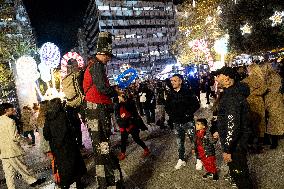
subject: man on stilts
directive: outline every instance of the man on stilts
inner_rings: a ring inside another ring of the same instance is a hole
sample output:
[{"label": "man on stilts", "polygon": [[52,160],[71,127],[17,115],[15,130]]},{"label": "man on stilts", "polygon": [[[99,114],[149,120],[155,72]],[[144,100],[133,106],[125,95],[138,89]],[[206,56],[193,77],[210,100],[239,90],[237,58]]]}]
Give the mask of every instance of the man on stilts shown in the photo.
[{"label": "man on stilts", "polygon": [[86,116],[89,131],[92,142],[96,172],[96,175],[99,189],[119,188],[123,188],[123,181],[119,161],[111,150],[110,140],[111,132],[111,115],[113,108],[112,98],[117,96],[117,90],[113,87],[110,86],[106,73],[106,64],[111,60],[112,54],[112,37],[110,33],[106,32],[101,32],[98,37],[97,46],[97,52],[95,56],[89,59],[87,68],[84,74],[83,88],[86,95],[85,100],[87,101]]}]

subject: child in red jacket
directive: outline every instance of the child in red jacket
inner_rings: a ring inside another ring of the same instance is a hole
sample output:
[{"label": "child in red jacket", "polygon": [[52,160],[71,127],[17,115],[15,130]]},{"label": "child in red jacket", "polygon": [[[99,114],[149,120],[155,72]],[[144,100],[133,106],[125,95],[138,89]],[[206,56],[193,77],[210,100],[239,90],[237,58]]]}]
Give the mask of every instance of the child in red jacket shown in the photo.
[{"label": "child in red jacket", "polygon": [[128,137],[129,134],[131,134],[134,141],[144,149],[144,153],[143,153],[142,157],[147,157],[150,153],[150,152],[148,148],[143,141],[139,138],[140,129],[143,130],[148,129],[144,126],[141,126],[141,121],[142,121],[138,113],[135,103],[131,98],[127,98],[125,94],[120,94],[122,95],[118,96],[119,101],[115,108],[115,111],[117,122],[120,128],[121,138],[121,152],[118,157],[120,160],[124,160],[126,156],[125,154]]},{"label": "child in red jacket", "polygon": [[196,124],[196,130],[195,134],[194,147],[196,148],[192,151],[196,153],[197,158],[201,160],[204,167],[206,171],[206,174],[202,176],[205,179],[209,178],[213,178],[213,181],[217,181],[219,178],[217,171],[216,160],[215,153],[215,149],[214,145],[215,141],[213,140],[212,139],[211,133],[206,129],[208,128],[207,124],[207,120],[203,118],[199,119],[197,119]]}]

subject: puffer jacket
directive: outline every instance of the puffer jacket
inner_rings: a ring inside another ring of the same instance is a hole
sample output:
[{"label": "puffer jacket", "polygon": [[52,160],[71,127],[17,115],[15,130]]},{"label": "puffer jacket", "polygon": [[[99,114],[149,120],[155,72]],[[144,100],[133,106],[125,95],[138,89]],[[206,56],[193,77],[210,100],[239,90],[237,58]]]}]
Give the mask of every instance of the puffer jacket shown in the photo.
[{"label": "puffer jacket", "polygon": [[[202,146],[204,149],[205,153],[207,157],[211,156],[215,156],[215,148],[216,140],[213,139],[211,134],[209,130],[207,129],[204,130],[196,131],[196,133],[194,137],[194,149],[196,153],[196,157],[200,159],[197,148],[197,140],[201,140],[202,144]],[[201,136],[203,137],[200,137]]]},{"label": "puffer jacket", "polygon": [[246,84],[242,83],[238,83],[228,88],[224,89],[224,92],[220,100],[217,121],[217,127],[219,132],[221,144],[224,152],[229,153],[235,152],[236,150],[246,151],[247,147],[248,138],[250,134],[252,129],[250,128],[249,119],[249,106],[246,98],[249,94],[249,88]]}]

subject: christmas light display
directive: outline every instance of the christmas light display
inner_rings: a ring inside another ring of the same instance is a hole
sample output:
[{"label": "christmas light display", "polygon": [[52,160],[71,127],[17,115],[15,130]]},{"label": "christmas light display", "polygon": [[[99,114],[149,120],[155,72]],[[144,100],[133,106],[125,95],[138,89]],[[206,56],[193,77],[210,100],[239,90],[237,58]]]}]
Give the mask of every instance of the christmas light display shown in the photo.
[{"label": "christmas light display", "polygon": [[[127,88],[136,78],[137,76],[137,72],[134,68],[130,68],[124,71],[124,72],[120,74],[116,80],[116,81],[118,84],[119,88],[123,89]],[[126,80],[126,76],[129,76],[128,80],[127,78]]]},{"label": "christmas light display", "polygon": [[51,81],[51,74],[50,69],[46,64],[42,63],[38,65],[38,69],[40,70],[41,79],[45,82],[47,82]]},{"label": "christmas light display", "polygon": [[275,11],[274,15],[269,18],[269,20],[272,20],[272,27],[276,26],[281,24],[283,20],[282,17],[284,17],[284,11],[280,12],[279,11]]},{"label": "christmas light display", "polygon": [[252,27],[253,26],[251,26],[247,23],[239,29],[242,31],[242,35],[249,34],[251,33]]},{"label": "christmas light display", "polygon": [[190,45],[194,53],[199,54],[200,51],[204,53],[206,62],[207,62],[210,67],[212,67],[214,62],[213,61],[212,54],[211,56],[210,49],[208,47],[208,42],[206,40],[202,39],[198,40],[194,40],[194,41],[190,43]]},{"label": "christmas light display", "polygon": [[34,82],[38,79],[40,75],[38,71],[37,70],[37,66],[36,62],[32,57],[28,56],[21,56],[16,62],[16,66],[17,76],[21,82]]},{"label": "christmas light display", "polygon": [[229,36],[227,34],[226,36],[215,41],[214,48],[217,53],[222,54],[226,54],[228,51],[228,40]]},{"label": "christmas light display", "polygon": [[78,65],[78,67],[82,68],[83,66],[84,68],[84,61],[83,59],[78,53],[74,52],[69,52],[65,54],[61,60],[61,77],[64,78],[67,74],[67,69],[68,61],[71,59],[75,59],[77,61]]},{"label": "christmas light display", "polygon": [[59,49],[55,44],[48,42],[43,44],[39,51],[40,55],[41,62],[47,65],[48,67],[53,68],[57,68],[60,62],[60,53]]},{"label": "christmas light display", "polygon": [[[36,89],[37,85],[36,86],[35,82],[39,77],[40,75],[37,70],[37,66],[36,62],[32,57],[28,56],[23,56],[18,59],[17,60],[15,65],[16,67],[16,87],[18,99],[20,107],[22,107],[26,105],[32,105],[33,103],[37,103]],[[39,96],[41,96],[40,93]]]}]

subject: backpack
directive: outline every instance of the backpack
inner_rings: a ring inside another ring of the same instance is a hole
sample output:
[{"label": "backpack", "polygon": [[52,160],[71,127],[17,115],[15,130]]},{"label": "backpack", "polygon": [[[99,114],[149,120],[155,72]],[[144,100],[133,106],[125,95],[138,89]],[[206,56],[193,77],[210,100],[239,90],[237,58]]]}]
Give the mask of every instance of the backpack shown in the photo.
[{"label": "backpack", "polygon": [[75,107],[73,108],[79,107],[83,105],[85,101],[85,94],[83,88],[83,84],[84,74],[85,70],[74,73],[72,73],[66,76],[62,81],[63,91],[65,95],[67,100],[66,105],[68,106]]}]

